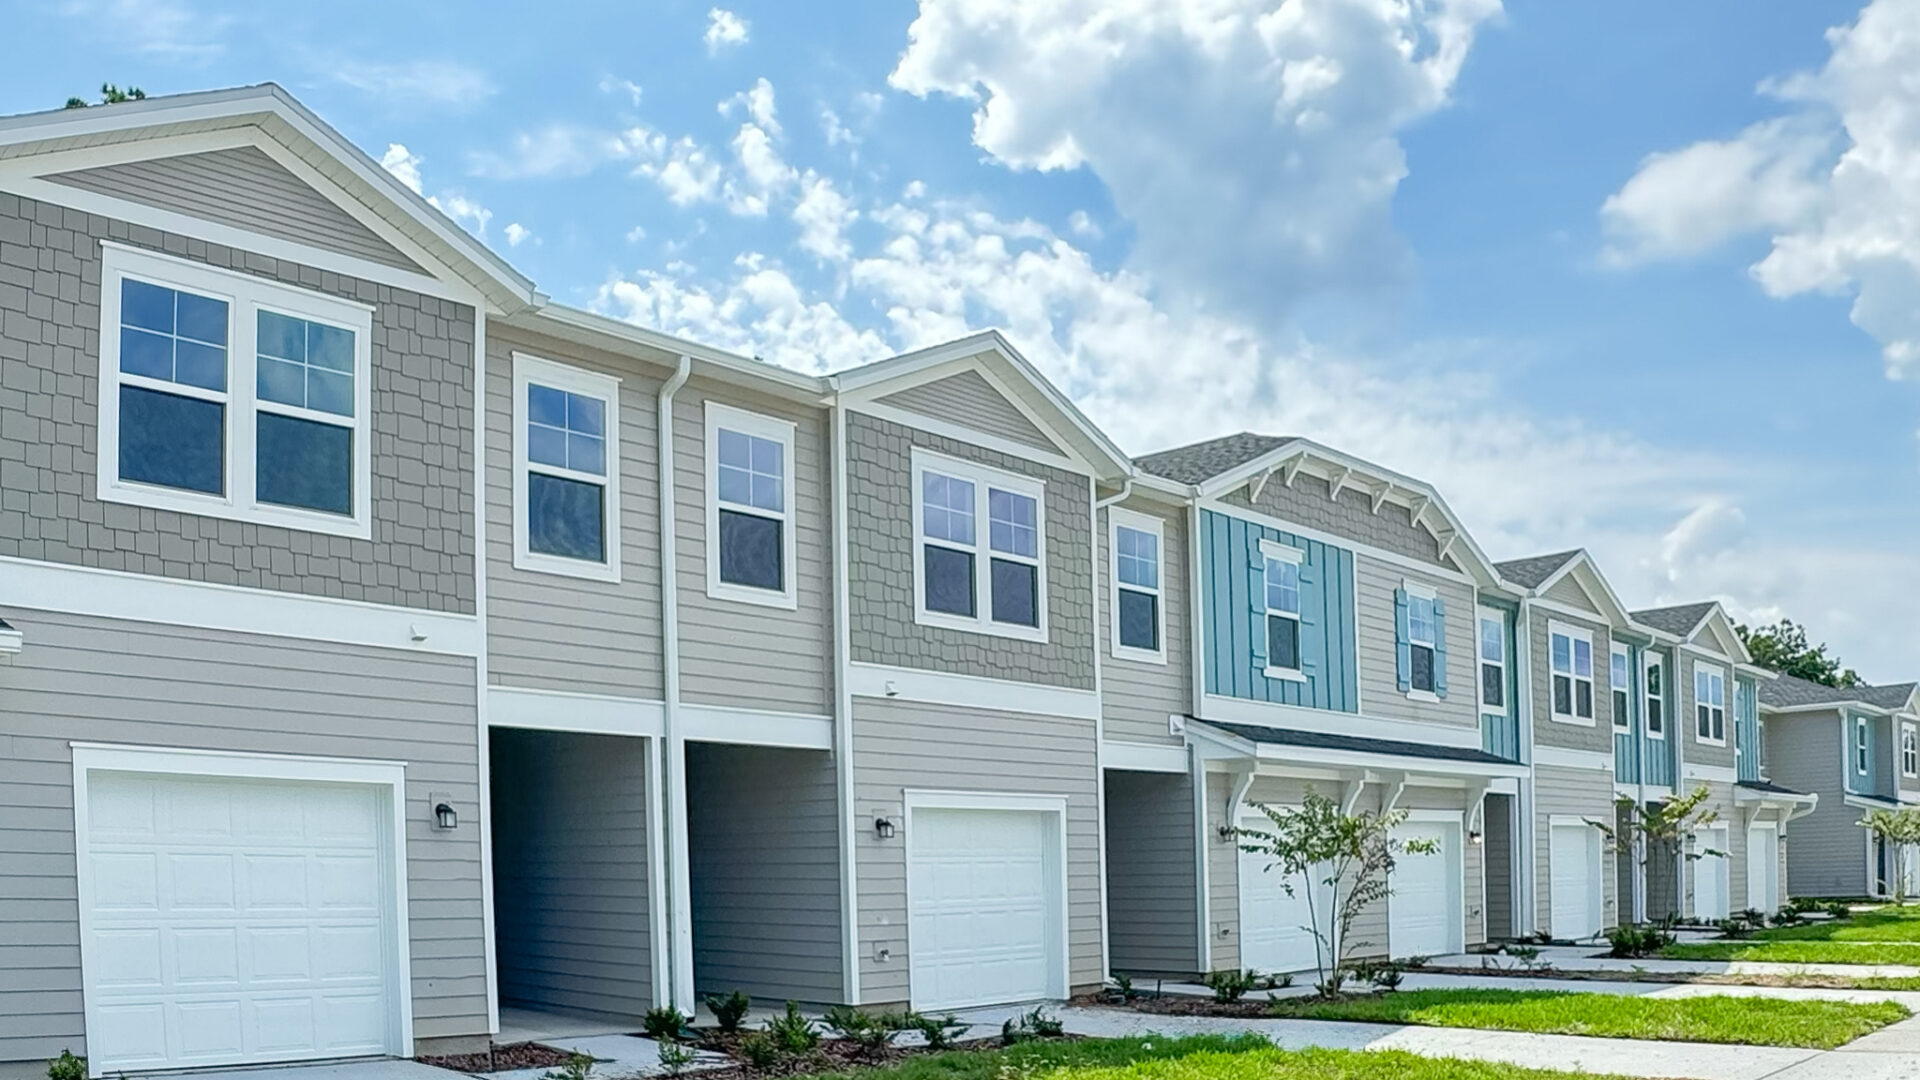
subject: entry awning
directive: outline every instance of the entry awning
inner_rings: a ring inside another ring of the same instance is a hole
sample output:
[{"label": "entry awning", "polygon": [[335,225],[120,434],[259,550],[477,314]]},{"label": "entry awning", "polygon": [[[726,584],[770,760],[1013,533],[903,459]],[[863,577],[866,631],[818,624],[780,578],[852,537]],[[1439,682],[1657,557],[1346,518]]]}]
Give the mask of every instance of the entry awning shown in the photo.
[{"label": "entry awning", "polygon": [[1819,798],[1818,794],[1805,793],[1764,780],[1743,780],[1736,782],[1734,790],[1735,803],[1741,807],[1748,824],[1753,823],[1761,812],[1771,809],[1781,812],[1783,821],[1791,821],[1811,813],[1817,808]]},{"label": "entry awning", "polygon": [[1188,718],[1188,733],[1237,750],[1261,762],[1290,763],[1338,768],[1367,768],[1423,774],[1481,778],[1525,777],[1528,767],[1472,747],[1386,739]]}]

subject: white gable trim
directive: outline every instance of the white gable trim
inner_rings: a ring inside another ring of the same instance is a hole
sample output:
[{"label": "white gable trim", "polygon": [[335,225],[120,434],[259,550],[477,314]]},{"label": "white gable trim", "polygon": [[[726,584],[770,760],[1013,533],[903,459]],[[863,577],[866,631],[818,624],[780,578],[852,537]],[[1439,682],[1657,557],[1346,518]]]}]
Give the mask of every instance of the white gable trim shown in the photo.
[{"label": "white gable trim", "polygon": [[[1582,548],[1555,572],[1529,591],[1534,597],[1542,597],[1564,578],[1571,576],[1575,585],[1594,603],[1596,611],[1612,625],[1626,627],[1633,625],[1629,612],[1589,554]],[[1592,618],[1592,613],[1587,613],[1581,617]],[[1537,604],[1549,601],[1536,600]]]},{"label": "white gable trim", "polygon": [[844,405],[849,412],[861,414],[1002,453],[1024,460],[1083,475],[1092,476],[1092,467],[1081,458],[1053,454],[1036,447],[918,412],[870,401]]}]

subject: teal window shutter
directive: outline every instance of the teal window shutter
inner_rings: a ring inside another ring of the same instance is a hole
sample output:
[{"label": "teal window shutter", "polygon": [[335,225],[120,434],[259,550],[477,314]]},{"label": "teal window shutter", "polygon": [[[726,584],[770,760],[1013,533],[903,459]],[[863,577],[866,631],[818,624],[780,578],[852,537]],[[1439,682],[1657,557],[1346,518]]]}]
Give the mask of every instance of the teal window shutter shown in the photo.
[{"label": "teal window shutter", "polygon": [[1301,595],[1301,625],[1300,660],[1302,673],[1310,677],[1317,675],[1322,665],[1325,639],[1319,628],[1325,606],[1324,598],[1317,584],[1318,568],[1303,561],[1298,572]]},{"label": "teal window shutter", "polygon": [[1404,588],[1396,588],[1395,593],[1395,619],[1397,638],[1396,654],[1398,689],[1404,693],[1411,689],[1411,650],[1410,643],[1408,597]]},{"label": "teal window shutter", "polygon": [[1433,601],[1435,639],[1434,654],[1434,694],[1444,700],[1448,695],[1447,670],[1447,656],[1446,610],[1444,600],[1437,597]]},{"label": "teal window shutter", "polygon": [[1256,674],[1263,673],[1268,663],[1268,638],[1266,596],[1266,574],[1265,559],[1259,548],[1259,533],[1255,530],[1248,530],[1250,569],[1248,592],[1250,604],[1252,661]]}]

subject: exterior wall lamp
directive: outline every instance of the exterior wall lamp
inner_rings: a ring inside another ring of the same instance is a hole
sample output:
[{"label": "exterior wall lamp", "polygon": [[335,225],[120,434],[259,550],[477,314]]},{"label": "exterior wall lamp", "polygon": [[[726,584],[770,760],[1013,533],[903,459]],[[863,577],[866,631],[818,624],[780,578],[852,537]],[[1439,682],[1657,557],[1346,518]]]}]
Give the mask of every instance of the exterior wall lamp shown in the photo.
[{"label": "exterior wall lamp", "polygon": [[451,831],[458,827],[458,814],[451,804],[451,795],[435,793],[429,796],[433,811],[433,827],[439,831]]},{"label": "exterior wall lamp", "polygon": [[890,840],[896,835],[896,824],[886,816],[877,816],[874,822],[874,829],[876,837],[881,840]]}]

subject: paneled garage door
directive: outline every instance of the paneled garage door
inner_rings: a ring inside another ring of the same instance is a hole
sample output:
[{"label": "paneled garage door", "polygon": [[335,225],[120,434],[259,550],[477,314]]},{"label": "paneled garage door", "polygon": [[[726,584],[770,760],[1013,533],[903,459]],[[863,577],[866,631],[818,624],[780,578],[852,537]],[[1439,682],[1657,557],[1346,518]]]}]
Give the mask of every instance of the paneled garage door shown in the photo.
[{"label": "paneled garage door", "polygon": [[[1303,875],[1294,875],[1290,882],[1284,881],[1278,868],[1269,869],[1273,857],[1241,851],[1238,864],[1241,967],[1267,973],[1307,971],[1316,968],[1318,949],[1316,939],[1309,927],[1315,925],[1315,914],[1323,931],[1330,929],[1331,891],[1326,885],[1312,883]],[[1265,817],[1245,819],[1244,824],[1257,827],[1271,826]],[[1292,884],[1291,896],[1284,886]]]},{"label": "paneled garage door", "polygon": [[1566,940],[1584,939],[1600,932],[1603,918],[1601,843],[1599,833],[1588,824],[1555,822],[1550,825],[1549,870],[1550,880],[1550,931],[1554,938]]},{"label": "paneled garage door", "polygon": [[175,1068],[400,1052],[390,790],[375,786],[95,772],[87,780],[82,893],[89,1051],[95,1070]]},{"label": "paneled garage door", "polygon": [[919,1010],[1038,1000],[1059,995],[1064,937],[1060,925],[1060,845],[1057,838],[1058,815],[1044,812],[920,807],[911,812],[908,823],[909,968],[911,1004]]},{"label": "paneled garage door", "polygon": [[1447,955],[1464,951],[1464,941],[1460,825],[1456,822],[1414,820],[1396,827],[1393,832],[1395,840],[1431,842],[1438,846],[1432,853],[1398,853],[1390,879],[1392,894],[1388,897],[1389,949],[1392,958]]}]

